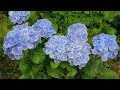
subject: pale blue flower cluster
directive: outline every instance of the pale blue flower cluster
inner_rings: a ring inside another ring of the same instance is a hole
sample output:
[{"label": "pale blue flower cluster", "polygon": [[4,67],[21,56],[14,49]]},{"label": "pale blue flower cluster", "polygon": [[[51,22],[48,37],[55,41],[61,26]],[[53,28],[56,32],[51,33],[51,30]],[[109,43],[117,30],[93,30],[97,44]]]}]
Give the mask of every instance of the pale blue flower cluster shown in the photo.
[{"label": "pale blue flower cluster", "polygon": [[52,27],[52,23],[47,19],[42,19],[38,20],[34,25],[33,23],[32,28],[40,34],[40,37],[46,38],[50,38],[52,35],[57,33],[53,26]]},{"label": "pale blue flower cluster", "polygon": [[78,23],[71,25],[68,29],[67,39],[68,41],[67,47],[68,57],[68,63],[69,61],[70,65],[75,66],[79,66],[80,70],[83,66],[84,68],[86,64],[89,60],[89,54],[91,54],[91,45],[87,43],[86,43],[88,39],[87,38],[88,33],[87,35],[87,29],[85,25],[80,23]]},{"label": "pale blue flower cluster", "polygon": [[4,53],[8,55],[10,59],[11,58],[13,60],[17,59],[17,60],[23,57],[23,55],[22,50],[33,49],[35,48],[37,43],[41,42],[40,37],[39,39],[39,35],[38,33],[34,31],[32,27],[28,26],[28,23],[26,23],[22,25],[17,25],[13,27],[13,30],[8,32],[6,37],[4,38],[3,47]]},{"label": "pale blue flower cluster", "polygon": [[28,20],[30,15],[30,11],[9,11],[8,15],[9,13],[9,17],[12,23],[13,22],[15,25],[16,23],[21,24],[27,20]]},{"label": "pale blue flower cluster", "polygon": [[75,23],[77,24],[74,24],[68,27],[68,32],[67,37],[70,43],[71,42],[86,42],[88,40],[87,35],[88,37],[87,28],[84,24],[79,23]]},{"label": "pale blue flower cluster", "polygon": [[67,50],[66,52],[67,38],[64,36],[59,36],[55,35],[51,37],[48,41],[48,42],[45,43],[45,46],[43,50],[44,50],[47,56],[48,54],[50,58],[54,59],[54,62],[57,63],[61,62],[62,61],[67,61]]},{"label": "pale blue flower cluster", "polygon": [[102,33],[98,35],[93,37],[92,41],[93,43],[94,49],[92,50],[92,54],[99,55],[101,56],[102,61],[106,61],[108,59],[106,58],[111,58],[111,59],[115,58],[118,53],[119,48],[120,49],[118,45],[117,46],[116,37],[115,35],[111,35]]}]

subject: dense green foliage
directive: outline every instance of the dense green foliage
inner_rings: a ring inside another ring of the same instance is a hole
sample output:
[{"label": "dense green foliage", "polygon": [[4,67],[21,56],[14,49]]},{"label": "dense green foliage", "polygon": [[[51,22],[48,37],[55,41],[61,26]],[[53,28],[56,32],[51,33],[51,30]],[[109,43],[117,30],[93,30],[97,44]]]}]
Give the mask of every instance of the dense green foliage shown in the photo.
[{"label": "dense green foliage", "polygon": [[[90,58],[91,58],[87,64],[83,69],[79,69],[79,68],[74,66],[70,66],[68,62],[62,62],[59,64],[55,64],[52,59],[50,59],[48,55],[47,57],[42,49],[44,47],[44,43],[49,40],[47,39],[43,39],[42,37],[42,43],[38,44],[37,48],[30,50],[24,51],[24,58],[20,59],[21,60],[16,61],[16,64],[20,70],[22,74],[21,75],[19,78],[22,79],[50,79],[54,78],[61,79],[118,79],[120,75],[119,73],[120,73],[119,69],[120,67],[120,51],[116,58],[112,60],[110,59],[107,60],[107,62],[102,62],[102,60],[97,56],[92,56],[91,54]],[[31,11],[30,17],[27,22],[28,22],[30,26],[40,19],[45,18],[49,20],[53,23],[54,28],[57,30],[57,34],[64,35],[66,35],[67,31],[67,28],[71,25],[80,22],[80,23],[84,23],[87,27],[88,37],[88,43],[92,45],[92,37],[101,33],[111,34],[112,35],[113,34],[117,36],[117,42],[120,47],[120,21],[120,11]],[[2,60],[7,61],[5,60],[10,60],[4,53],[2,49],[3,41],[3,40],[6,35],[8,31],[12,30],[13,25],[14,27],[13,23],[11,23],[8,16],[6,12],[1,12],[0,15],[0,61]]]}]

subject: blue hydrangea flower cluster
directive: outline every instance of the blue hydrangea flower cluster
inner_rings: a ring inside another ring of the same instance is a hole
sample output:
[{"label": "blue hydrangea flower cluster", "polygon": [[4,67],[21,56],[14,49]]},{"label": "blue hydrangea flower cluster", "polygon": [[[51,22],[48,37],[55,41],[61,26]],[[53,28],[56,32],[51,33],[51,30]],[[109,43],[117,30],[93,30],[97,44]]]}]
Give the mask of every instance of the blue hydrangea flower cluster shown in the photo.
[{"label": "blue hydrangea flower cluster", "polygon": [[116,37],[115,35],[111,35],[102,33],[98,35],[93,37],[92,41],[93,43],[94,49],[92,50],[92,54],[99,55],[101,56],[102,61],[106,61],[108,59],[106,58],[111,58],[111,59],[115,58],[118,53],[119,48],[120,49],[118,45],[117,46]]},{"label": "blue hydrangea flower cluster", "polygon": [[55,29],[53,27],[51,22],[47,19],[42,19],[40,20],[39,20],[34,24],[32,26],[35,31],[39,31],[38,32],[40,35],[40,37],[47,38],[51,37],[52,35],[57,33]]},{"label": "blue hydrangea flower cluster", "polygon": [[24,22],[29,19],[30,13],[30,11],[9,11],[8,15],[9,13],[9,17],[12,23],[13,21],[14,24],[19,23],[17,24],[22,24],[22,22]]},{"label": "blue hydrangea flower cluster", "polygon": [[77,24],[74,24],[68,27],[68,32],[67,37],[70,42],[75,42],[73,41],[78,42],[87,42],[88,38],[87,39],[88,34],[87,31],[87,27],[83,24],[79,23],[75,23]]},{"label": "blue hydrangea flower cluster", "polygon": [[84,68],[87,62],[88,62],[90,58],[89,59],[89,54],[91,54],[90,49],[91,51],[91,47],[90,44],[81,42],[72,42],[70,43],[69,41],[69,45],[67,47],[67,51],[69,51],[68,54],[68,62],[69,62],[71,66],[79,66],[80,70],[83,66]]},{"label": "blue hydrangea flower cluster", "polygon": [[48,41],[48,42],[45,43],[45,46],[43,50],[44,50],[47,56],[48,54],[50,58],[54,59],[54,62],[57,63],[61,62],[62,61],[67,61],[67,50],[66,52],[67,38],[64,36],[59,36],[55,35],[51,37]]},{"label": "blue hydrangea flower cluster", "polygon": [[67,47],[68,57],[68,63],[69,61],[70,65],[75,66],[79,66],[80,70],[83,66],[84,68],[86,64],[89,60],[89,54],[91,54],[91,45],[87,43],[86,43],[88,39],[87,38],[88,33],[87,35],[87,29],[85,25],[80,23],[78,23],[71,25],[68,29],[67,39],[68,41]]},{"label": "blue hydrangea flower cluster", "polygon": [[22,25],[18,25],[14,26],[12,31],[9,31],[4,39],[3,47],[4,53],[8,55],[10,59],[11,58],[12,60],[16,60],[14,59],[18,60],[23,57],[23,55],[22,50],[33,49],[35,48],[37,43],[41,42],[39,36],[39,34],[38,33],[34,31],[32,27],[28,26],[28,23],[26,23]]}]

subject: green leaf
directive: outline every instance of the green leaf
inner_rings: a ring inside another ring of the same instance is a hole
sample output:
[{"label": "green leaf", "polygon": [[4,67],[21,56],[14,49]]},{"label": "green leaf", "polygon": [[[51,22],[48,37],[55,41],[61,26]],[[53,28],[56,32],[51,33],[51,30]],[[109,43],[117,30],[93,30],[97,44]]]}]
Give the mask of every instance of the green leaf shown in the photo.
[{"label": "green leaf", "polygon": [[45,59],[45,54],[42,48],[37,48],[32,51],[30,52],[32,52],[31,55],[31,61],[35,63],[36,64],[42,63]]},{"label": "green leaf", "polygon": [[65,11],[58,11],[58,13],[61,15],[63,15],[67,12]]},{"label": "green leaf", "polygon": [[23,59],[20,63],[19,66],[19,67],[23,74],[24,73],[29,73],[29,72],[31,69],[31,63],[28,61]]},{"label": "green leaf", "polygon": [[96,58],[97,66],[96,64],[97,68],[97,73],[101,72],[101,71],[103,68],[103,63],[101,59],[100,58]]},{"label": "green leaf", "polygon": [[30,74],[24,74],[20,76],[19,79],[31,79],[31,78]]},{"label": "green leaf", "polygon": [[92,67],[89,63],[87,66],[85,66],[84,70],[83,68],[84,73],[83,78],[94,78],[96,76],[96,72],[97,73],[95,68],[93,68],[93,65]]},{"label": "green leaf", "polygon": [[92,24],[93,22],[92,18],[87,14],[83,14],[81,17],[81,22],[88,26]]},{"label": "green leaf", "polygon": [[51,68],[57,68],[58,67],[60,63],[56,64],[55,64],[53,60],[51,60],[50,63]]},{"label": "green leaf", "polygon": [[48,14],[41,12],[40,14],[42,18],[48,18],[50,16]]},{"label": "green leaf", "polygon": [[58,36],[63,36],[63,34],[59,33],[55,34]]},{"label": "green leaf", "polygon": [[40,67],[39,65],[33,65],[32,68],[31,73],[33,74],[37,74],[38,71],[39,73]]},{"label": "green leaf", "polygon": [[66,63],[66,68],[68,71],[72,71],[74,67],[75,68],[76,67],[72,66],[68,63]]},{"label": "green leaf", "polygon": [[110,22],[111,22],[115,19],[110,17],[108,20]]},{"label": "green leaf", "polygon": [[36,13],[36,11],[30,11],[30,16],[28,20],[27,20],[30,25],[32,25],[39,19]]},{"label": "green leaf", "polygon": [[42,74],[41,70],[40,65],[34,64],[36,65],[32,65],[32,69],[31,69],[30,73],[32,77],[32,78],[37,79],[38,77],[38,80],[41,76],[41,72]]},{"label": "green leaf", "polygon": [[100,29],[94,28],[92,29],[93,33],[99,34],[101,31]]},{"label": "green leaf", "polygon": [[66,69],[66,63],[68,62],[61,62],[59,66],[64,69],[65,67]]},{"label": "green leaf", "polygon": [[97,13],[96,15],[95,13],[94,19],[94,23],[95,23],[98,24],[96,23],[102,24],[103,20],[103,15]]},{"label": "green leaf", "polygon": [[115,35],[117,32],[118,31],[114,28],[108,25],[109,26],[104,26],[102,29],[103,32],[108,34]]},{"label": "green leaf", "polygon": [[77,73],[76,67],[75,69],[74,66],[70,72],[69,70],[69,74],[68,72],[67,77],[74,77]]},{"label": "green leaf", "polygon": [[101,78],[104,79],[119,79],[118,75],[117,74],[117,73],[112,70],[102,70],[100,73]]},{"label": "green leaf", "polygon": [[56,24],[53,24],[53,26],[57,32],[58,30],[58,24],[54,23]]},{"label": "green leaf", "polygon": [[65,11],[51,11],[55,14],[58,14],[63,15],[67,12]]},{"label": "green leaf", "polygon": [[47,72],[49,76],[56,78],[60,78],[64,76],[63,72],[60,71],[62,70],[57,69],[47,68]]},{"label": "green leaf", "polygon": [[104,18],[107,19],[110,15],[110,11],[103,11]]},{"label": "green leaf", "polygon": [[51,79],[51,78],[48,74],[44,74],[43,80],[44,79]]},{"label": "green leaf", "polygon": [[88,43],[92,45],[92,38],[89,38],[88,41]]},{"label": "green leaf", "polygon": [[91,28],[87,28],[88,35],[93,36],[94,34]]},{"label": "green leaf", "polygon": [[68,70],[67,77],[73,77],[77,74],[77,70],[75,66],[71,66],[69,63],[65,63],[66,68],[67,72]]},{"label": "green leaf", "polygon": [[110,29],[106,31],[107,33],[113,35],[117,33],[117,30],[116,29],[111,27],[112,28],[108,28]]},{"label": "green leaf", "polygon": [[120,15],[120,11],[111,11],[111,17],[115,17],[119,15]]},{"label": "green leaf", "polygon": [[89,11],[84,11],[85,14],[89,14]]},{"label": "green leaf", "polygon": [[[68,25],[68,27],[72,24],[73,24],[77,23],[82,22],[80,16],[75,16],[69,15],[69,17],[68,15],[66,19],[65,17],[65,21],[67,25]],[[64,24],[64,21],[63,22]],[[68,22],[66,22],[66,21],[67,21]]]},{"label": "green leaf", "polygon": [[91,57],[91,58],[83,69],[84,75],[83,73],[83,78],[89,78],[93,79],[96,75],[98,72],[101,72],[99,71],[103,69],[103,64],[102,60],[96,57]]},{"label": "green leaf", "polygon": [[105,11],[103,12],[104,18],[104,19],[110,22],[112,22],[115,18],[116,16],[120,15],[120,12],[118,11]]}]

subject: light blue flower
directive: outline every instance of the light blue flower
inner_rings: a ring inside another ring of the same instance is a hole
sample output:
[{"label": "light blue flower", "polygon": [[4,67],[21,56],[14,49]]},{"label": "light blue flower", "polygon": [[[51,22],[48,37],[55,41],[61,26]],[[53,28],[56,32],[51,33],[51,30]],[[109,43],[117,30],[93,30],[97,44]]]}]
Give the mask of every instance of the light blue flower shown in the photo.
[{"label": "light blue flower", "polygon": [[14,59],[18,60],[23,57],[23,55],[22,50],[33,49],[37,46],[35,45],[40,42],[41,38],[39,38],[39,34],[38,33],[34,31],[32,27],[28,26],[28,23],[26,23],[22,25],[17,25],[13,27],[13,30],[8,32],[7,36],[4,38],[3,47],[4,53],[8,55],[10,59],[11,58],[12,60],[16,60]]},{"label": "light blue flower", "polygon": [[92,50],[92,54],[98,55],[102,57],[100,58],[104,61],[108,60],[107,59],[107,58],[111,58],[111,59],[115,58],[118,53],[119,47],[117,44],[116,40],[116,36],[115,35],[111,35],[102,33],[98,35],[93,37],[92,41],[93,43],[94,49]]},{"label": "light blue flower", "polygon": [[21,24],[29,19],[30,15],[30,11],[10,11],[8,12],[9,16],[9,17],[12,23],[13,22],[15,25],[16,23]]},{"label": "light blue flower", "polygon": [[79,23],[75,23],[77,24],[74,24],[69,27],[68,28],[68,34],[66,35],[68,42],[66,48],[67,48],[68,56],[68,63],[69,61],[70,65],[75,66],[79,66],[80,70],[83,66],[84,68],[86,64],[89,60],[89,54],[91,54],[91,45],[87,43],[86,43],[88,39],[87,37],[88,35],[87,31],[87,27],[83,24]]},{"label": "light blue flower", "polygon": [[55,29],[53,28],[52,24],[49,20],[45,19],[40,19],[39,21],[38,19],[36,23],[32,25],[33,29],[39,33],[40,37],[48,38],[52,36],[52,35],[57,33]]},{"label": "light blue flower", "polygon": [[66,48],[67,42],[67,38],[64,36],[59,36],[55,35],[51,37],[48,41],[47,43],[46,41],[44,48],[43,49],[45,52],[47,56],[48,54],[50,58],[54,59],[54,62],[57,63],[61,62],[62,61],[67,61],[67,53],[66,55],[67,51]]}]

